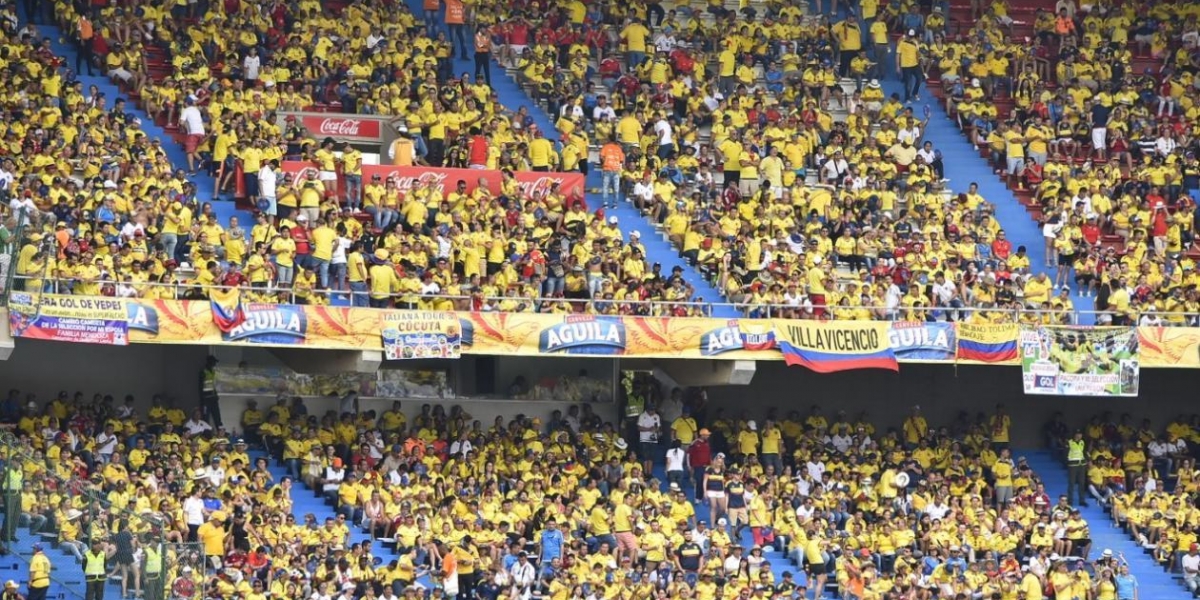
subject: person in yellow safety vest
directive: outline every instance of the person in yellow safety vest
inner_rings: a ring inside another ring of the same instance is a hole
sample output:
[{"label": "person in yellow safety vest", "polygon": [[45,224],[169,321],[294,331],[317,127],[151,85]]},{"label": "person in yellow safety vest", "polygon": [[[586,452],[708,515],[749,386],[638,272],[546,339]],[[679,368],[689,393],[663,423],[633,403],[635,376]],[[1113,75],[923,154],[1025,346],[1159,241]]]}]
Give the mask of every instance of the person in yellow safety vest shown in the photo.
[{"label": "person in yellow safety vest", "polygon": [[84,572],[86,583],[84,600],[103,600],[104,593],[107,577],[106,561],[113,554],[113,547],[106,544],[100,539],[94,539],[90,549],[84,553]]},{"label": "person in yellow safety vest", "polygon": [[28,593],[27,600],[45,600],[50,582],[50,574],[52,567],[50,560],[43,551],[41,543],[33,545],[33,555],[30,560],[29,565]]},{"label": "person in yellow safety vest", "polygon": [[1067,499],[1077,498],[1080,506],[1087,507],[1085,494],[1088,486],[1086,477],[1087,467],[1086,443],[1083,438],[1083,431],[1077,428],[1072,438],[1067,443],[1068,488],[1067,493]]},{"label": "person in yellow safety vest", "polygon": [[4,472],[4,497],[5,507],[3,528],[0,532],[0,541],[8,542],[16,541],[16,530],[21,512],[21,495],[23,488],[23,471],[18,464],[10,462]]},{"label": "person in yellow safety vest", "polygon": [[201,372],[200,377],[201,395],[202,405],[212,426],[219,429],[223,426],[220,413],[219,398],[216,387],[216,375],[215,370],[218,360],[215,356],[209,355],[206,360],[206,366]]},{"label": "person in yellow safety vest", "polygon": [[145,536],[142,541],[142,545],[145,555],[145,561],[143,569],[144,580],[143,587],[145,600],[160,600],[163,596],[163,588],[162,569],[163,565],[161,547],[148,536]]}]

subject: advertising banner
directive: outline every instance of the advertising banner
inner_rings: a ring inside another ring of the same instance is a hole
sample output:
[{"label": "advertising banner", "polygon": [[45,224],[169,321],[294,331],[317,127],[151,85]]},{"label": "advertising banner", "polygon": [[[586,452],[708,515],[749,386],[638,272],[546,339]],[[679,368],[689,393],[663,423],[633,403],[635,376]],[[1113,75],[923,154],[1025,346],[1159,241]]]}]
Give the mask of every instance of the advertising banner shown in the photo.
[{"label": "advertising banner", "polygon": [[1140,373],[1138,357],[1138,337],[1135,329],[1126,327],[1085,327],[1044,326],[1040,327],[1022,327],[1020,333],[1020,353],[1025,394],[1076,396],[1137,396]]},{"label": "advertising banner", "polygon": [[9,306],[10,330],[13,337],[80,343],[112,345],[127,345],[129,340],[125,300],[102,297],[72,296],[15,292],[10,297]]},{"label": "advertising banner", "polygon": [[417,310],[413,311],[389,311],[384,313],[381,332],[385,360],[405,360],[435,358],[457,358],[461,357],[462,338],[458,315],[453,312],[445,312]]},{"label": "advertising banner", "polygon": [[884,369],[898,371],[899,367],[895,353],[890,345],[889,336],[889,323],[864,321],[854,322],[791,321],[775,320],[775,339],[786,363],[793,366],[798,365],[820,373],[860,369]]},{"label": "advertising banner", "polygon": [[1137,327],[1139,342],[1139,356],[1140,366],[1150,367],[1200,368],[1200,328],[1192,327],[1145,327]]},{"label": "advertising banner", "polygon": [[396,117],[373,115],[312,112],[285,112],[280,113],[281,122],[291,117],[315,139],[320,140],[330,137],[338,141],[345,141],[357,144],[382,144],[384,140],[384,131]]},{"label": "advertising banner", "polygon": [[[393,178],[397,183],[397,187],[402,193],[406,193],[419,184],[432,183],[445,194],[455,191],[458,181],[465,181],[468,190],[473,192],[480,184],[481,179],[486,180],[489,188],[498,196],[501,188],[502,174],[497,170],[439,168],[418,166],[406,167],[387,165],[363,165],[363,183],[368,185],[377,174],[383,182]],[[554,183],[559,183],[559,192],[570,201],[585,201],[585,176],[580,172],[540,172],[518,171],[513,173],[522,193],[525,197],[539,197],[545,195]],[[306,177],[308,171],[317,171],[316,164],[300,161],[285,161],[281,166],[282,172],[291,174],[298,179]]]},{"label": "advertising banner", "polygon": [[898,360],[943,362],[953,360],[956,350],[956,335],[954,323],[948,322],[928,322],[898,321],[890,323],[889,334],[889,344]]},{"label": "advertising banner", "polygon": [[964,362],[1023,365],[1028,389],[1034,389],[1033,370],[1045,375],[1036,393],[1049,393],[1049,382],[1080,395],[1090,386],[1104,388],[1107,393],[1135,394],[1140,366],[1200,368],[1200,328],[1034,328],[1027,331],[1011,324],[848,322],[543,314],[531,313],[407,311],[351,307],[247,303],[232,293],[210,301],[117,299],[102,297],[42,295],[14,292],[10,302],[10,324],[13,337],[104,344],[148,343],[215,345],[247,345],[383,351],[390,346],[389,359],[455,357],[461,354],[527,356],[570,355],[732,360],[784,360],[823,372],[862,368],[896,369],[899,362]]},{"label": "advertising banner", "polygon": [[1018,349],[1019,327],[1016,323],[1000,324],[974,324],[962,322],[957,325],[958,340],[956,357],[958,361],[992,364],[1016,364],[1018,360]]}]

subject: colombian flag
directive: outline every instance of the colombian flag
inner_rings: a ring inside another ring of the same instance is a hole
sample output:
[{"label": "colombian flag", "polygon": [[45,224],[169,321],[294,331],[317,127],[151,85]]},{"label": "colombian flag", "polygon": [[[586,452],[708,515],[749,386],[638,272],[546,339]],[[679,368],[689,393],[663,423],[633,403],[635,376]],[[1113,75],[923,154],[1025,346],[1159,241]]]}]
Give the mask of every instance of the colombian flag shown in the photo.
[{"label": "colombian flag", "polygon": [[213,321],[220,331],[227,333],[245,321],[245,313],[241,303],[239,290],[235,288],[228,290],[212,290],[210,294],[210,302]]},{"label": "colombian flag", "polygon": [[788,365],[799,365],[819,373],[825,373],[861,369],[882,369],[898,371],[899,367],[895,354],[890,346],[887,322],[843,322],[791,321],[777,320],[774,327],[777,345]]},{"label": "colombian flag", "polygon": [[980,324],[958,323],[958,343],[956,357],[958,361],[970,361],[984,363],[1015,363],[1018,359],[1018,344],[1019,328],[1017,324]]}]

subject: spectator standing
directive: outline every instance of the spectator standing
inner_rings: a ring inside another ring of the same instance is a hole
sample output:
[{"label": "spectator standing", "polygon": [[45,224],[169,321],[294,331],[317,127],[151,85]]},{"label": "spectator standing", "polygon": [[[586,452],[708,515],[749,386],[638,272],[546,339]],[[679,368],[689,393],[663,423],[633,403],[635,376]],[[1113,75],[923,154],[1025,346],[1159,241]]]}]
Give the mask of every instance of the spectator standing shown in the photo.
[{"label": "spectator standing", "polygon": [[639,438],[639,457],[643,462],[645,472],[651,472],[659,441],[662,423],[654,405],[648,403],[642,413],[638,416],[637,423]]},{"label": "spectator standing", "polygon": [[896,51],[896,62],[897,70],[900,74],[904,89],[904,102],[920,101],[919,93],[921,81],[923,77],[920,65],[920,47],[915,30],[911,29],[897,42]]},{"label": "spectator standing", "polygon": [[180,124],[186,136],[184,145],[188,163],[189,175],[195,175],[198,169],[199,156],[198,149],[205,136],[205,127],[202,114],[196,103],[196,98],[189,95],[185,102],[186,106],[180,113]]},{"label": "spectator standing", "polygon": [[51,562],[44,552],[42,544],[38,543],[33,545],[33,555],[30,559],[28,571],[28,595],[27,600],[45,600],[50,582],[50,575],[52,568]]},{"label": "spectator standing", "polygon": [[216,387],[216,377],[215,368],[219,361],[215,356],[209,355],[206,359],[206,363],[200,374],[201,403],[212,426],[218,428],[223,427],[220,413],[219,398]]},{"label": "spectator standing", "polygon": [[1067,443],[1068,488],[1067,493],[1068,500],[1076,498],[1081,506],[1087,506],[1085,496],[1087,487],[1086,470],[1087,470],[1086,443],[1083,438],[1083,431],[1077,429],[1072,438]]},{"label": "spectator standing", "polygon": [[614,208],[620,198],[621,186],[621,174],[624,167],[626,156],[621,146],[613,137],[600,149],[600,157],[602,177],[602,200],[605,207]]},{"label": "spectator standing", "polygon": [[710,429],[702,428],[697,432],[697,436],[688,447],[688,462],[692,470],[692,483],[694,487],[694,496],[698,499],[705,497],[703,487],[706,470],[712,461],[712,450],[709,439],[711,435]]},{"label": "spectator standing", "polygon": [[680,439],[676,439],[671,443],[671,447],[666,453],[666,472],[667,480],[673,485],[680,486],[687,476],[687,453],[683,448]]}]

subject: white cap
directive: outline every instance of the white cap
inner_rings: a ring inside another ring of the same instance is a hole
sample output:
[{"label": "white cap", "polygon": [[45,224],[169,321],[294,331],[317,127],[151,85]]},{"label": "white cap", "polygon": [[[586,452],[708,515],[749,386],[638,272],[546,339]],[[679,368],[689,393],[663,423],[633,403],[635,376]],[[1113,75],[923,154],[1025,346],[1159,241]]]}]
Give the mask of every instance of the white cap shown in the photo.
[{"label": "white cap", "polygon": [[749,430],[754,431],[758,430],[757,429],[757,425],[755,421],[751,420],[747,422],[747,426]]},{"label": "white cap", "polygon": [[915,30],[913,29],[909,29],[907,35],[910,36],[915,36],[916,34]]},{"label": "white cap", "polygon": [[[630,236],[632,237],[636,237],[640,238],[640,232],[639,232],[635,230],[635,231],[630,232]],[[614,219],[617,217],[613,217]]]},{"label": "white cap", "polygon": [[297,222],[303,222],[308,220],[308,216],[302,213],[303,214],[299,214],[296,218]]},{"label": "white cap", "polygon": [[105,180],[102,186],[106,189],[115,189],[118,187],[116,183],[114,181],[110,180]]},{"label": "white cap", "polygon": [[1110,549],[1104,549],[1103,553],[1102,551],[1102,556],[1105,557],[1112,557],[1114,552]]},{"label": "white cap", "polygon": [[614,225],[618,223],[618,217],[614,215],[610,216],[608,220],[610,224],[614,224]]}]

